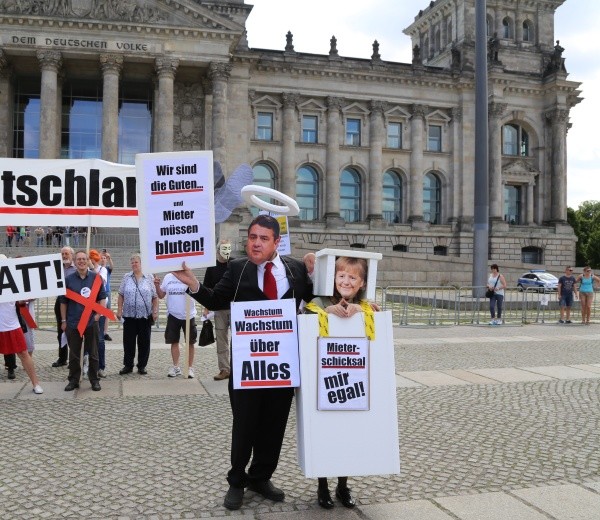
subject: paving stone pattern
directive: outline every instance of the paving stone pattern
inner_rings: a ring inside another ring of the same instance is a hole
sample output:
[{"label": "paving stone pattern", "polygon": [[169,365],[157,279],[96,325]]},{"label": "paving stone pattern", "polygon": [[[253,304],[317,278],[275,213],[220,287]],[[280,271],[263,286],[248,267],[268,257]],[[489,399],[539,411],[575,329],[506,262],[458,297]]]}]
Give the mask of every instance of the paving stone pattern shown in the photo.
[{"label": "paving stone pattern", "polygon": [[[273,481],[286,492],[286,502],[274,504],[247,490],[241,512],[227,512],[222,505],[229,462],[231,415],[224,382],[211,381],[217,369],[215,347],[197,348],[196,381],[170,380],[166,377],[170,356],[159,333],[154,333],[148,376],[117,374],[122,356],[118,341],[108,343],[108,377],[101,392],[89,392],[89,382],[65,398],[66,368],[50,368],[56,356],[51,332],[39,332],[34,358],[43,387],[54,389],[35,397],[21,368],[15,382],[6,382],[4,371],[0,376],[0,420],[5,432],[5,455],[0,463],[0,517],[8,519],[165,519],[221,517],[266,518],[397,518],[400,507],[405,518],[493,518],[476,512],[497,503],[500,511],[508,504],[528,512],[523,518],[562,518],[560,492],[572,497],[571,486],[585,497],[600,498],[600,380],[595,378],[534,380],[530,382],[403,387],[397,388],[402,475],[350,478],[350,485],[359,503],[353,512],[339,506],[327,514],[316,505],[316,482],[303,477],[296,462],[295,413],[290,417],[283,453]],[[471,327],[395,329],[396,372],[547,366],[600,363],[599,333],[591,327],[528,326],[499,328]],[[157,395],[149,389],[172,383],[180,395]],[[468,496],[492,497],[463,507]],[[568,518],[594,518],[587,512],[573,512]],[[136,386],[142,390],[128,394]]]}]

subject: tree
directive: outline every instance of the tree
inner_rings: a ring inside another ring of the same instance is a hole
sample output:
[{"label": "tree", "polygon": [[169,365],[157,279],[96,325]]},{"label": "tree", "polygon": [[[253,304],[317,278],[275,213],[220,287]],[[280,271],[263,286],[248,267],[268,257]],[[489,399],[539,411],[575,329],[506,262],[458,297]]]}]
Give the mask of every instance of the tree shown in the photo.
[{"label": "tree", "polygon": [[568,207],[567,214],[568,221],[573,228],[578,239],[576,247],[576,262],[577,266],[590,265],[595,268],[600,267],[600,201],[584,201],[576,211]]}]

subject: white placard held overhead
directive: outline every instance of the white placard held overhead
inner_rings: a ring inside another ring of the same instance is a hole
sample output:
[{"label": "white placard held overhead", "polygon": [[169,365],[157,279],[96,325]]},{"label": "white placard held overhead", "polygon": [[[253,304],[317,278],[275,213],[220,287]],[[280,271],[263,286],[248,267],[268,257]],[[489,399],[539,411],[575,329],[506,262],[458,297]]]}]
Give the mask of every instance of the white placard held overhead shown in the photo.
[{"label": "white placard held overhead", "polygon": [[369,340],[365,338],[358,338],[320,337],[318,341],[318,385],[317,392],[318,410],[369,410]]},{"label": "white placard held overhead", "polygon": [[136,155],[137,191],[140,220],[140,248],[144,269],[150,272],[163,272],[180,269],[183,261],[191,268],[214,266],[216,262],[215,231],[214,218],[213,157],[211,151],[194,151],[192,152],[174,152]]},{"label": "white placard held overhead", "polygon": [[232,362],[233,389],[245,389],[291,387],[298,387],[300,383],[296,308],[294,298],[289,299],[237,302],[231,303]]},{"label": "white placard held overhead", "polygon": [[61,255],[57,254],[35,256],[12,259],[0,259],[0,302],[6,302],[62,295],[66,293]]}]

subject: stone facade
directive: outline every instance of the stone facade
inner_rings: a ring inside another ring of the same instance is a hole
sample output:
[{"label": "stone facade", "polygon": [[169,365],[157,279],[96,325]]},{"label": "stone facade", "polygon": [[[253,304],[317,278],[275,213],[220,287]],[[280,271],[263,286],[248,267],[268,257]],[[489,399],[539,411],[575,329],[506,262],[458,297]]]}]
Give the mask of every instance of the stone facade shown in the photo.
[{"label": "stone facade", "polygon": [[[40,84],[40,158],[60,157],[61,93],[65,80],[94,79],[102,85],[102,158],[115,162],[119,146],[118,93],[124,80],[144,82],[152,87],[152,151],[211,149],[227,174],[244,162],[272,173],[271,186],[293,197],[298,197],[297,171],[306,166],[316,175],[312,197],[315,213],[310,219],[290,219],[295,254],[324,247],[357,247],[380,251],[390,260],[389,269],[404,269],[403,258],[449,256],[448,269],[472,260],[474,203],[474,112],[475,0],[438,0],[427,5],[405,31],[413,43],[413,63],[383,62],[375,41],[371,60],[339,56],[334,37],[328,55],[303,54],[294,50],[293,35],[288,33],[284,51],[248,49],[244,25],[252,7],[241,0],[151,1],[66,0],[58,2],[0,2],[0,153],[17,157],[14,139],[14,84],[19,77],[37,77]],[[574,261],[576,237],[566,222],[566,140],[570,108],[580,101],[579,83],[568,80],[562,50],[553,33],[554,12],[565,0],[488,0],[489,100],[490,259],[520,267],[525,260],[555,271]],[[236,249],[241,249],[250,213],[242,209],[220,228],[220,234],[236,238]],[[347,174],[355,177],[353,197],[347,198],[339,180]],[[397,192],[384,190],[385,175],[397,183]],[[316,126],[306,135],[307,121]],[[391,200],[387,193],[397,193],[397,200]]]}]

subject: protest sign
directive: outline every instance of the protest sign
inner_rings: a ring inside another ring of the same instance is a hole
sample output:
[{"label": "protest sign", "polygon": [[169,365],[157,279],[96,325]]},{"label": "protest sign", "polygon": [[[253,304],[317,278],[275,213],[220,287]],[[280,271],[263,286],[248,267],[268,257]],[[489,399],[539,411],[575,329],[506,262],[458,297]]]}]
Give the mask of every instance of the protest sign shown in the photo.
[{"label": "protest sign", "polygon": [[140,248],[144,269],[150,272],[163,272],[180,269],[183,261],[191,268],[214,266],[216,262],[213,175],[213,161],[212,152],[195,151],[146,154],[136,155],[137,197],[139,201],[140,229]]},{"label": "protest sign", "polygon": [[0,163],[0,225],[9,225],[16,221],[21,225],[73,226],[75,217],[78,225],[83,226],[108,227],[138,227],[138,213],[136,199],[136,184],[135,167],[128,165],[116,164],[96,159],[69,160],[33,159],[17,159],[1,158]]},{"label": "protest sign", "polygon": [[280,387],[295,387],[300,386],[296,309],[294,298],[289,299],[242,302],[232,302],[231,307],[232,356],[232,373],[234,389],[246,389]]},{"label": "protest sign", "polygon": [[318,339],[318,403],[318,410],[369,410],[369,340],[365,338],[336,338],[328,337]]},{"label": "protest sign", "polygon": [[61,295],[65,294],[64,276],[61,255],[57,254],[34,256],[15,259],[6,259],[0,260],[0,302],[6,302],[33,299]]}]

